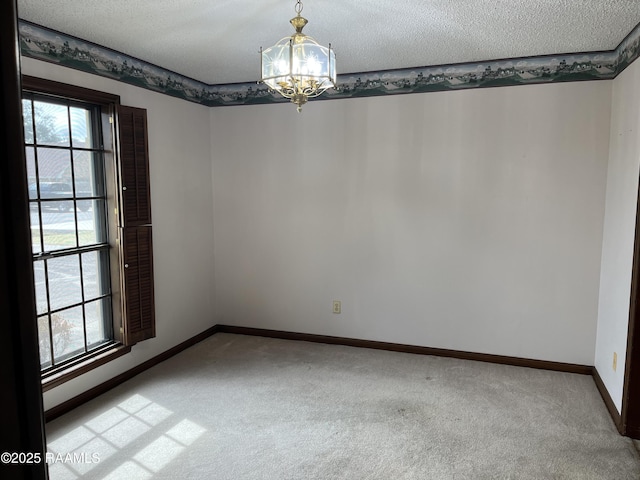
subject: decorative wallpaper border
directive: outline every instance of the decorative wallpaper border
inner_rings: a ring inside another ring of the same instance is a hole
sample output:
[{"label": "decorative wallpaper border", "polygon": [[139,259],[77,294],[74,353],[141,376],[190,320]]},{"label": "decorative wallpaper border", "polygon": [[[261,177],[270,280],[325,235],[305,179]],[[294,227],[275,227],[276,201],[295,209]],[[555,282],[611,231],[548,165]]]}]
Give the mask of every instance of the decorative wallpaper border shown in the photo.
[{"label": "decorative wallpaper border", "polygon": [[[613,79],[640,56],[640,23],[631,32],[614,51],[563,54],[468,63],[338,75],[338,88],[329,90],[317,99],[352,98],[490,87],[592,80]],[[269,91],[265,85],[254,82],[210,85],[90,42],[19,19],[20,46],[22,55],[109,78],[207,106],[222,106],[279,103],[289,101]]]}]

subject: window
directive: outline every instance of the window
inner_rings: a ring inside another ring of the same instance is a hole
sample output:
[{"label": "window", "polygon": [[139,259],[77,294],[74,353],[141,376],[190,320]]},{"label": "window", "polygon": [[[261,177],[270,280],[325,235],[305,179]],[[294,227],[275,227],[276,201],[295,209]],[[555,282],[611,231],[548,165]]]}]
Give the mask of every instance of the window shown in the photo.
[{"label": "window", "polygon": [[155,319],[153,303],[153,264],[146,110],[120,105],[118,96],[26,76],[23,80],[23,111],[36,294],[40,358],[44,389],[50,388],[130,350],[132,344],[155,336]]},{"label": "window", "polygon": [[105,155],[100,127],[100,106],[70,101],[33,93],[23,96],[23,108],[33,254],[33,259],[41,368],[45,374],[69,361],[92,352],[114,341],[107,223],[107,209],[105,175]]}]

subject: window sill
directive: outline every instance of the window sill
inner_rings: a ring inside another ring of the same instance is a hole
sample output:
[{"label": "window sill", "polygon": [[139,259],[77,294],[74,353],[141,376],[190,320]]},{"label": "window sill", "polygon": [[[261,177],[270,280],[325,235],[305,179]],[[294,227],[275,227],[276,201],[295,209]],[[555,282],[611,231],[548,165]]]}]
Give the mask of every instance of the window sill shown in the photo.
[{"label": "window sill", "polygon": [[131,351],[131,347],[119,344],[97,355],[53,374],[42,379],[42,391],[45,392],[94,369],[111,361]]}]

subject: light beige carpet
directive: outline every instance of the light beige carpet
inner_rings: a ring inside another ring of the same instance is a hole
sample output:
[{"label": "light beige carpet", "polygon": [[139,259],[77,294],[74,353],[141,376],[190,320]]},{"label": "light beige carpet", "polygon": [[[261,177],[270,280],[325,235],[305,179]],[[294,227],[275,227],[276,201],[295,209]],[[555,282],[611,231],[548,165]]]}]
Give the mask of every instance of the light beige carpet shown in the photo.
[{"label": "light beige carpet", "polygon": [[51,464],[52,480],[71,478],[110,479],[226,479],[230,480],[331,479],[429,479],[440,480],[547,479],[640,480],[640,459],[632,441],[618,434],[591,377],[460,360],[219,333],[46,426],[50,453],[61,454],[74,453],[86,460]]}]

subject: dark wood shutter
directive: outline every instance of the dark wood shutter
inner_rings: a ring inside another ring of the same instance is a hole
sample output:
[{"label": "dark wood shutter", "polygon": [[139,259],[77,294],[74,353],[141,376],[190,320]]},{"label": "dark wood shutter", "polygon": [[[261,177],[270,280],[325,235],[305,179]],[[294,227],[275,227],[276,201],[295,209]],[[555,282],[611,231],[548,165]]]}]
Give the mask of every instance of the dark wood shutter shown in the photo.
[{"label": "dark wood shutter", "polygon": [[152,233],[152,226],[123,227],[121,241],[124,265],[123,273],[124,285],[125,320],[123,324],[125,344],[130,345],[146,339],[155,337],[154,293],[153,282]]},{"label": "dark wood shutter", "polygon": [[147,118],[145,109],[130,107],[119,105],[117,109],[118,116],[121,178],[121,208],[122,226],[126,227],[151,224],[151,214],[150,189],[147,132]]},{"label": "dark wood shutter", "polygon": [[122,281],[122,294],[124,303],[123,314],[122,337],[124,345],[132,345],[143,340],[155,337],[155,324],[151,211],[146,110],[118,105],[117,113],[119,157],[120,211],[119,220]]}]

